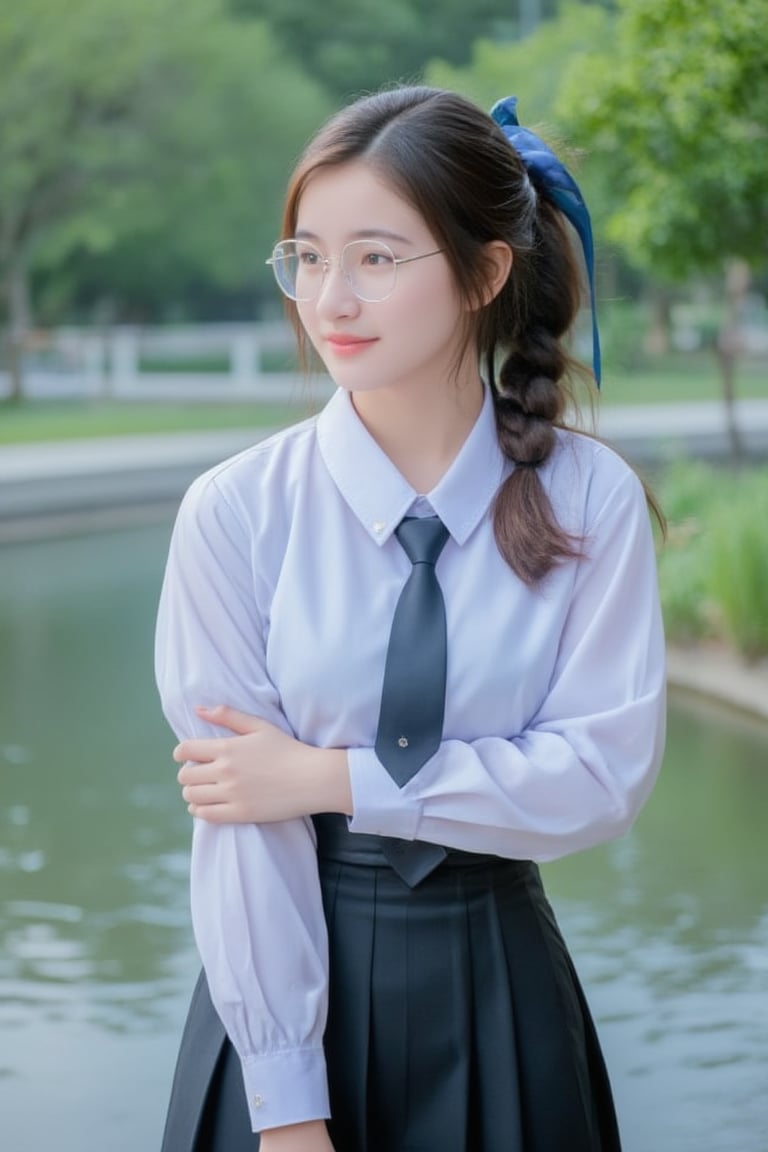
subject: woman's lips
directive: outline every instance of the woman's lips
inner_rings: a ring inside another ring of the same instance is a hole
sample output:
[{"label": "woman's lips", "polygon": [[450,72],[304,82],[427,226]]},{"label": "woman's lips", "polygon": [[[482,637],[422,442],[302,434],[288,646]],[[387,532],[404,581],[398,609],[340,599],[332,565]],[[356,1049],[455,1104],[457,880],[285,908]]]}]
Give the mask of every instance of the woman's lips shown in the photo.
[{"label": "woman's lips", "polygon": [[326,337],[326,343],[337,356],[352,356],[363,351],[371,346],[375,343],[377,338],[364,338],[342,335],[331,335]]}]

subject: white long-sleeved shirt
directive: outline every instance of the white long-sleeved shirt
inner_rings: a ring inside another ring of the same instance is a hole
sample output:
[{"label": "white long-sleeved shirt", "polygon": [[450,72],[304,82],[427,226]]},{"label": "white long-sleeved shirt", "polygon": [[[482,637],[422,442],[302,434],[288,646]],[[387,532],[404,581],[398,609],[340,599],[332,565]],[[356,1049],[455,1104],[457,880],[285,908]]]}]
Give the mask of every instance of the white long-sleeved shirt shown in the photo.
[{"label": "white long-sleeved shirt", "polygon": [[[654,549],[644,494],[635,474],[609,448],[585,436],[564,432],[540,474],[561,525],[585,539],[585,558],[558,566],[537,588],[527,588],[499,555],[489,518],[495,492],[511,467],[499,450],[490,395],[450,470],[426,497],[414,491],[364,428],[347,393],[338,391],[318,417],[289,428],[206,473],[191,486],[178,515],[161,597],[157,630],[157,677],[165,713],[178,738],[222,733],[202,723],[193,706],[224,704],[261,716],[309,744],[347,748],[354,808],[350,830],[435,842],[467,850],[544,862],[625,833],[651,790],[663,752],[665,707],[664,645],[657,591]],[[214,1003],[242,1062],[254,1131],[329,1115],[322,1041],[327,1001],[327,947],[311,819],[257,826],[194,824],[191,875],[193,925]],[[451,533],[436,566],[447,606],[448,656],[445,722],[441,747],[405,787],[398,788],[373,752],[390,624],[411,565],[393,533],[405,513],[438,515]]]}]

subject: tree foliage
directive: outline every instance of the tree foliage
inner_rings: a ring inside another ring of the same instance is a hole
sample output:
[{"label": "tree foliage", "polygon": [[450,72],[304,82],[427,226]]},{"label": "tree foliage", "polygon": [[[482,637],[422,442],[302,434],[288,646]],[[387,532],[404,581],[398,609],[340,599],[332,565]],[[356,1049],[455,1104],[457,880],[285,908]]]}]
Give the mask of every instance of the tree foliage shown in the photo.
[{"label": "tree foliage", "polygon": [[722,268],[729,259],[738,258],[756,266],[767,261],[768,218],[768,8],[762,0],[620,0],[610,50],[585,55],[570,65],[557,105],[562,120],[587,132],[605,184],[614,198],[608,230],[636,263],[677,279]]},{"label": "tree foliage", "polygon": [[714,344],[720,367],[729,438],[734,458],[744,453],[735,410],[735,367],[741,348],[740,326],[751,268],[768,264],[765,238],[768,233],[768,17],[764,0],[620,0],[611,52],[587,56],[573,65],[560,93],[559,109],[586,127],[603,181],[615,197],[607,229],[635,264],[675,281],[718,271],[723,275],[724,317]]},{"label": "tree foliage", "polygon": [[473,44],[469,61],[464,66],[453,66],[446,59],[433,60],[427,68],[427,79],[436,85],[457,90],[483,107],[490,108],[498,98],[517,93],[520,101],[519,111],[526,124],[548,125],[549,132],[558,136],[561,131],[555,103],[562,74],[571,61],[582,57],[608,42],[610,26],[601,7],[594,4],[582,4],[571,0],[561,4],[557,18],[541,22],[534,31],[523,39],[508,42],[480,39]]},{"label": "tree foliage", "polygon": [[[447,69],[469,60],[472,44],[481,34],[511,43],[524,17],[551,15],[557,0],[481,0],[470,6],[458,0],[329,0],[321,6],[310,0],[67,0],[29,0],[6,8],[0,21],[0,308],[9,301],[22,329],[29,272],[48,322],[111,299],[106,315],[163,315],[198,298],[220,310],[228,292],[236,307],[269,281],[261,259],[275,236],[285,176],[303,141],[341,98],[400,79],[417,79],[429,72],[428,59],[439,56]],[[538,93],[553,89],[552,56],[541,52],[526,74]],[[492,95],[511,90],[502,73]],[[534,101],[523,99],[526,117],[534,111]],[[514,68],[526,63],[523,49]]]},{"label": "tree foliage", "polygon": [[607,220],[609,235],[639,266],[680,278],[740,256],[756,265],[766,256],[768,165],[765,164],[768,99],[766,0],[566,0],[554,17],[521,40],[517,38],[523,12],[553,17],[557,0],[25,0],[5,7],[0,19],[0,291],[22,303],[25,270],[32,269],[52,302],[51,320],[77,299],[89,304],[101,294],[114,297],[118,316],[128,302],[137,313],[159,315],[164,301],[188,297],[191,285],[207,300],[224,291],[251,294],[268,280],[262,261],[276,232],[285,175],[307,135],[342,98],[400,79],[419,79],[457,89],[487,108],[500,96],[517,93],[524,122],[563,149],[563,141],[587,153],[583,164],[575,164],[600,236]]},{"label": "tree foliage", "polygon": [[[392,82],[419,80],[427,61],[437,56],[455,64],[467,62],[473,41],[482,37],[509,39],[518,33],[520,4],[502,0],[392,0],[323,0],[231,0],[234,11],[266,18],[284,47],[299,61],[305,70],[341,100]],[[541,15],[551,15],[557,0],[539,0],[535,6]]]},{"label": "tree foliage", "polygon": [[[118,250],[145,256],[132,262],[137,276],[173,266],[223,284],[243,282],[259,265],[275,234],[283,185],[291,160],[328,107],[322,92],[281,57],[265,25],[234,23],[223,0],[70,0],[63,10],[54,0],[27,0],[7,8],[0,23],[0,281],[9,292],[28,268],[59,268],[69,260],[99,260]],[[113,292],[119,293],[120,265],[112,264]]]}]

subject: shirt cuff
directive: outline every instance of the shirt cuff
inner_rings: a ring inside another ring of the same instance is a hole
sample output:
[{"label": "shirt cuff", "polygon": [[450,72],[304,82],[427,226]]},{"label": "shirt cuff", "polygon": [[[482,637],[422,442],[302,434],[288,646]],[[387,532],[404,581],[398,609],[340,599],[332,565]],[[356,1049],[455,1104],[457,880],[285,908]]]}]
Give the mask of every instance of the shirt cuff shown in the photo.
[{"label": "shirt cuff", "polygon": [[324,1051],[322,1047],[285,1050],[249,1059],[242,1064],[243,1075],[251,1123],[254,1132],[312,1120],[327,1119],[330,1115],[329,1099]]},{"label": "shirt cuff", "polygon": [[402,790],[388,773],[372,749],[366,748],[348,749],[348,763],[353,805],[353,815],[349,823],[349,831],[412,840],[416,839],[422,812],[422,803],[408,796],[408,784]]}]

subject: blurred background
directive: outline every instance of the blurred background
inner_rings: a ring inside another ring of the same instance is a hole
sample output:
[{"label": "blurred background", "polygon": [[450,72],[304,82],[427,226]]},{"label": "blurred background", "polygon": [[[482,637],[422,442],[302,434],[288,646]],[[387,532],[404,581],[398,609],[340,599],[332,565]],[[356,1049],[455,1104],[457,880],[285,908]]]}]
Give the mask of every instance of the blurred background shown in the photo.
[{"label": "blurred background", "polygon": [[[604,383],[598,426],[652,481],[671,524],[658,563],[673,676],[668,753],[658,788],[629,838],[546,868],[549,889],[597,1016],[614,1082],[627,1152],[766,1152],[768,1145],[768,902],[764,824],[768,791],[768,0],[568,0],[145,0],[0,0],[0,794],[0,1133],[7,1152],[131,1152],[158,1149],[179,1034],[197,967],[187,911],[188,819],[176,791],[171,737],[158,710],[151,668],[154,616],[173,516],[184,487],[203,468],[323,403],[329,382],[301,378],[266,259],[278,235],[284,181],[307,138],[333,110],[358,94],[404,79],[455,88],[488,109],[500,96],[518,95],[520,118],[567,155],[593,212]],[[590,361],[589,316],[576,347]]]}]

